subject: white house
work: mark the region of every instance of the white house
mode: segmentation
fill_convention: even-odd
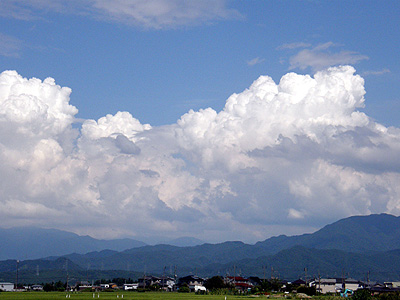
[[[133,283],[131,284],[124,284],[123,286],[124,290],[137,290],[138,288],[138,283]]]
[[[360,288],[360,282],[354,279],[350,278],[343,279],[341,278],[322,278],[314,281],[310,283],[310,286],[315,286],[316,290],[323,294],[330,293],[334,293],[341,292],[347,289],[354,291]]]
[[[330,293],[336,293],[337,291],[336,283],[336,279],[326,278],[322,278],[319,280],[317,280],[311,283],[311,285],[316,287],[317,291],[323,294]]]
[[[204,286],[200,285],[191,285],[190,287],[189,285],[189,289],[195,292],[202,291],[206,292],[206,288]]]
[[[33,291],[43,291],[43,286],[41,285],[32,285],[31,288]]]
[[[352,278],[346,278],[344,282],[343,290],[344,289],[349,289],[355,291],[359,288],[360,288],[360,283],[359,281]]]
[[[13,283],[5,282],[0,282],[0,290],[5,291],[13,291],[14,289],[14,285]]]

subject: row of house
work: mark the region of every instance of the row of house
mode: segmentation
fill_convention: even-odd
[[[138,279],[137,285],[132,285],[132,289],[143,288],[149,287],[155,285],[156,285],[161,289],[167,291],[176,291],[180,286],[185,285],[189,287],[189,290],[193,292],[206,291],[206,289],[204,286],[205,279],[201,278],[202,277],[196,276],[191,275],[189,276],[179,278],[178,282],[177,284],[175,279],[171,277],[165,276],[158,277],[154,276],[145,276]]]
[[[322,294],[333,293],[333,294],[342,293],[346,291],[355,291],[358,289],[366,289],[370,290],[372,294],[377,294],[387,292],[400,291],[400,282],[386,282],[382,284],[375,282],[364,282],[349,278],[319,278],[307,282],[300,279],[292,282],[282,281],[281,283],[284,290],[288,285],[297,286],[303,286],[314,287],[316,291]],[[175,281],[172,277],[161,276],[163,277],[147,276],[139,279],[138,283],[128,284],[123,285],[123,289],[128,290],[132,290],[149,287],[153,285],[157,285],[162,289],[166,291],[175,291],[184,285],[188,286],[190,291],[193,292],[206,291],[205,285],[206,279],[197,276],[189,275],[191,276],[181,277],[176,284]],[[259,277],[251,277],[247,278],[240,276],[226,276],[224,279],[224,283],[235,288],[240,292],[248,292],[254,287],[260,285],[262,281]]]
[[[37,285],[25,286],[21,288],[16,289],[14,283],[6,282],[0,282],[0,291],[6,291],[4,292],[13,291],[24,291],[28,290],[37,291],[41,291],[43,290],[43,286],[41,285]]]
[[[181,285],[185,284],[189,287],[190,291],[196,292],[201,291],[207,291],[203,284],[205,280],[197,276],[188,276],[180,278],[178,284],[176,284],[176,280],[174,278],[167,276],[144,276],[139,278],[137,283],[126,283],[120,286],[114,283],[104,283],[97,286],[91,285],[87,282],[77,282],[76,286],[72,288],[77,291],[85,290],[89,288],[98,291],[110,289],[114,289],[133,290],[150,288],[156,286],[160,289],[166,291],[176,291]]]
[[[318,293],[325,294],[331,293],[334,294],[340,293],[343,294],[347,291],[351,292],[355,291],[359,289],[365,289],[370,291],[374,295],[389,292],[400,292],[400,282],[386,282],[382,283],[366,281],[366,282],[350,278],[321,278],[315,279],[307,283],[302,280],[298,280],[292,283],[298,285],[306,285],[315,288]]]
[[[363,283],[354,279],[350,278],[319,278],[321,279],[316,279],[310,282],[309,285],[316,288],[316,291],[322,293],[322,294],[333,293],[339,293],[345,291],[346,289],[349,290],[354,291],[360,288],[364,288],[364,287]]]
[[[378,294],[388,292],[400,291],[400,282],[387,282],[383,283],[371,282],[364,282],[349,278],[319,278],[307,282],[301,279],[291,282],[281,282],[283,290],[288,286],[301,286],[314,287],[317,292],[324,294],[330,293],[335,294],[350,291],[355,291],[358,289],[368,289],[373,294]],[[163,276],[159,277],[153,276],[145,276],[139,279],[137,283],[127,283],[120,287],[113,283],[107,283],[96,286],[91,285],[87,282],[80,282],[73,288],[76,290],[88,289],[89,288],[95,290],[116,289],[133,290],[149,288],[155,286],[166,291],[176,291],[184,285],[188,287],[191,292],[195,292],[206,291],[205,284],[206,280],[198,276],[191,275],[179,278],[178,283],[173,277]],[[223,279],[225,284],[234,287],[241,292],[248,292],[254,287],[261,284],[262,280],[257,277],[252,277],[246,278],[239,276],[227,276]],[[0,282],[0,291],[16,291],[14,284],[7,282]],[[41,285],[33,285],[29,287],[24,287],[24,290],[33,290],[40,291],[44,289]]]

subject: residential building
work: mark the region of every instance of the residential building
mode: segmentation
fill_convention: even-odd
[[[253,286],[249,279],[241,277],[242,276],[227,276],[224,281],[227,284],[233,285],[236,289],[242,292],[245,292],[250,291]]]
[[[0,282],[0,290],[5,291],[13,291],[14,289],[14,285],[13,283],[5,282]]]
[[[138,283],[132,283],[130,284],[124,284],[123,287],[124,290],[137,290],[138,286]]]
[[[188,286],[191,292],[206,291],[206,289],[204,286],[205,279],[193,275],[189,275],[189,276],[179,278],[178,285],[179,286],[181,286],[185,284]]]
[[[322,278],[311,282],[310,284],[311,286],[315,286],[317,292],[324,294],[331,293],[335,293],[337,292],[336,279],[332,278]]]
[[[175,286],[175,280],[171,277],[166,276],[162,276],[158,279],[160,280],[159,284],[162,290],[169,291],[173,291]]]
[[[31,290],[36,291],[43,291],[43,286],[41,285],[32,285],[31,288]]]
[[[321,278],[319,279],[315,279],[314,281],[310,282],[310,286],[314,286],[318,292],[323,293],[321,294],[332,293],[336,293],[341,292],[347,290],[345,289],[354,291],[362,287],[362,285],[360,281],[350,278]]]
[[[147,288],[151,286],[156,284],[160,284],[160,279],[159,277],[151,276],[145,276],[138,279],[138,288]]]

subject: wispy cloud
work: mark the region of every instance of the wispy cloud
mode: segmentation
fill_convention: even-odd
[[[82,5],[80,4],[80,0],[72,0],[68,1],[62,0],[8,0],[4,1],[1,1],[0,10],[0,16],[4,17],[11,18],[28,21],[33,20],[42,19],[42,14],[50,11],[63,12],[65,13],[75,6],[79,5],[80,6],[77,12],[82,10]]]
[[[313,71],[317,71],[325,68],[331,66],[341,65],[348,64],[355,64],[360,61],[368,59],[368,56],[359,53],[354,51],[342,50],[338,52],[332,51],[332,47],[337,46],[332,42],[328,42],[326,43],[317,45],[317,46],[311,49],[304,49],[299,52],[290,58],[290,65],[289,69],[292,70],[297,68],[301,70],[304,70],[310,67]]]
[[[363,77],[364,76],[368,76],[371,75],[378,76],[389,73],[391,73],[391,71],[389,69],[385,68],[384,69],[376,71],[366,71],[362,72]]]
[[[202,24],[218,20],[234,19],[243,17],[236,9],[229,8],[225,0],[204,0],[200,1],[182,0],[137,0],[133,1],[129,0],[93,0],[89,1],[81,0],[20,0],[22,1],[9,0],[4,6],[0,8],[0,15],[13,18],[27,20],[33,19],[48,11],[63,13],[71,13],[89,16],[96,19],[133,25],[151,29],[158,29],[173,28],[181,26]]]
[[[311,46],[311,44],[302,42],[297,42],[295,43],[290,43],[284,44],[278,47],[277,46],[277,50],[289,49],[306,48]]]
[[[23,46],[23,42],[20,40],[16,38],[0,33],[0,54],[1,56],[12,57],[19,57]]]
[[[216,0],[195,1],[187,0],[142,0],[136,1],[122,0],[116,1],[100,0],[96,0],[93,6],[104,16],[113,20],[129,24],[134,24],[142,26],[146,28],[158,29],[197,24],[216,20],[236,18],[241,16],[239,12],[233,9],[227,8],[226,1]]]
[[[250,66],[252,66],[263,63],[265,60],[264,58],[256,57],[249,61],[247,61],[247,64]]]

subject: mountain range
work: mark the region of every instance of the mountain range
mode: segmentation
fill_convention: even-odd
[[[308,276],[339,277],[343,276],[364,279],[368,274],[376,280],[400,280],[400,217],[384,214],[364,216],[355,216],[343,219],[326,226],[314,233],[288,237],[283,235],[265,240],[252,245],[241,242],[227,242],[216,244],[205,244],[187,247],[181,247],[163,244],[154,246],[140,245],[123,250],[115,249],[89,252],[85,254],[73,253],[59,257],[50,257],[40,260],[20,261],[21,270],[32,271],[40,265],[41,270],[51,269],[56,270],[60,268],[60,263],[68,264],[70,271],[95,270],[103,271],[120,270],[126,272],[137,272],[132,277],[142,274],[171,274],[176,271],[179,276],[190,274],[205,276],[233,274],[280,277],[288,279],[294,279],[306,276],[303,270],[308,269]],[[0,261],[0,272],[12,272],[15,267],[15,261]]]
[[[105,249],[109,249],[119,251],[136,247],[145,246],[146,244],[137,240],[129,239],[103,240],[95,239],[89,236],[80,236],[74,233],[53,229],[46,229],[31,227],[17,227],[19,228],[0,229],[0,241],[6,241],[0,244],[0,260],[9,259],[19,259],[21,260],[41,258],[51,256],[59,256],[71,253],[80,253],[82,254],[93,251],[100,251]]]
[[[148,244],[141,241],[127,238],[123,239],[103,240],[93,238],[89,236],[81,236],[70,232],[54,229],[47,229],[31,227],[19,227],[15,228],[5,229],[0,228],[0,241],[6,241],[0,244],[0,260],[11,259],[36,259],[51,256],[59,256],[71,253],[78,253],[83,254],[94,251],[109,250],[122,251],[128,249],[144,246]],[[168,244],[181,247],[193,246],[205,243],[198,239],[190,237],[182,237],[164,242]]]

